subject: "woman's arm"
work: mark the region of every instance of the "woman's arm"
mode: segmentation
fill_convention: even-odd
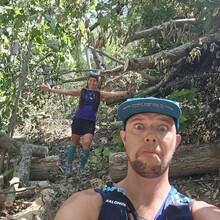
[[[67,95],[76,96],[80,96],[80,94],[81,90],[69,90],[55,89],[51,88],[49,84],[48,83],[46,84],[42,84],[41,89],[45,92],[49,92],[57,94]]]
[[[107,92],[102,91],[100,92],[101,98],[102,100],[106,100],[110,98],[124,96],[124,97],[129,96],[135,93],[135,89],[132,85],[132,87],[128,87],[128,90],[127,91],[123,91]]]

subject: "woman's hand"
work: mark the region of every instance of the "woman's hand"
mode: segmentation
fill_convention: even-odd
[[[44,82],[41,86],[41,89],[45,92],[50,92],[51,88],[49,84],[49,83],[44,84]]]
[[[130,86],[129,86],[127,91],[127,95],[133,95],[136,91],[136,90],[134,85]]]

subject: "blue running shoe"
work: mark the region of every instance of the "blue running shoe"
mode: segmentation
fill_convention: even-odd
[[[65,174],[66,173],[67,175],[71,175],[72,173],[72,165],[68,165],[66,168]]]

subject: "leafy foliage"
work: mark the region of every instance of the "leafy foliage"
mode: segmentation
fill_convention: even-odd
[[[101,50],[120,61],[124,61],[130,57],[137,57],[146,56],[181,45],[196,35],[216,31],[219,25],[218,0],[208,1],[203,0],[189,1],[175,1],[171,0],[153,1],[149,0],[125,1],[69,1],[25,1],[21,0],[15,1],[1,1],[0,6],[0,76],[0,130],[7,132],[13,113],[16,113],[16,126],[24,124],[25,120],[33,118],[32,112],[42,109],[47,100],[47,95],[43,96],[39,88],[42,82],[49,82],[52,86],[61,87],[65,89],[73,89],[83,86],[81,82],[69,84],[63,84],[64,80],[74,79],[85,75],[84,71],[88,71],[87,62],[85,57],[88,45]],[[148,37],[143,40],[125,45],[126,39],[134,33],[177,18],[193,18],[199,19],[195,29],[186,25],[181,28],[174,27],[161,31],[160,35]],[[155,64],[155,68],[139,73],[144,77],[152,78],[155,74],[158,78],[169,72],[171,65],[160,68]],[[72,107],[76,105],[76,99],[67,97],[63,101],[63,105],[66,109],[67,115],[71,115]],[[118,65],[114,60],[106,58],[104,62],[108,70]],[[179,91],[173,96],[188,98],[185,93]],[[195,49],[190,56],[198,58],[200,50]],[[126,76],[117,82],[123,85],[126,81]],[[98,68],[92,59],[92,67]],[[216,39],[218,39],[218,33],[215,33]],[[168,61],[164,58],[161,62]],[[155,42],[153,48],[151,42]]]
[[[180,130],[182,132],[188,131],[187,130],[189,126],[190,126],[193,119],[194,115],[196,115],[200,112],[198,110],[200,103],[199,104],[196,98],[198,96],[199,90],[192,85],[192,88],[189,90],[183,89],[179,91],[175,91],[166,98],[168,98],[172,100],[175,100],[181,103],[182,103],[181,109],[182,107],[183,114],[180,120],[180,125],[181,123]]]
[[[120,137],[120,130],[122,129],[117,129],[113,134],[113,141],[114,149],[113,147],[112,152],[124,152],[125,150],[124,145]]]
[[[109,159],[108,161],[110,151],[108,147],[107,147],[102,144],[98,148],[94,149],[94,155],[91,159],[92,162],[95,163],[99,171],[100,170],[106,170],[108,166],[108,163]]]

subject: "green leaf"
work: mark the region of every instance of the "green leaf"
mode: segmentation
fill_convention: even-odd
[[[59,58],[61,62],[65,62],[65,57],[64,56],[60,56]]]
[[[211,15],[208,14],[204,19],[203,26],[203,27],[206,32],[208,32],[212,29],[213,25],[213,20],[211,16]]]
[[[19,15],[16,16],[15,24],[15,28],[19,28],[23,27],[25,16],[19,14]]]
[[[107,16],[103,16],[105,17],[101,18],[99,22],[100,22],[100,26],[103,27],[107,27],[109,22],[109,17]]]
[[[31,33],[32,37],[34,37],[40,35],[41,35],[41,31],[39,29],[33,28],[35,29],[32,29]]]
[[[60,46],[60,43],[58,41],[50,40],[47,42],[48,47],[49,47],[55,51],[58,51]]]
[[[35,39],[37,42],[37,43],[41,44],[44,43],[43,37],[41,36],[36,36]]]
[[[6,96],[2,96],[1,98],[0,96],[0,102],[5,102],[6,98]]]
[[[216,32],[214,38],[219,41],[220,41],[220,32],[217,33]]]

